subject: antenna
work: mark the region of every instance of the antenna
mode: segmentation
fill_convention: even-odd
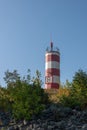
[[[52,33],[50,36],[51,39],[50,46],[51,51],[53,51],[53,46],[52,37]]]
[[[50,45],[51,51],[53,51],[53,42],[51,42]]]
[[[51,43],[52,41],[52,34],[51,32],[50,37]]]

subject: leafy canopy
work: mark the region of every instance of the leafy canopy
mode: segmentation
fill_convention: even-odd
[[[5,75],[4,79],[7,84],[7,88],[6,86],[5,90],[1,88],[0,91],[1,89],[2,96],[4,93],[4,97],[3,99],[3,95],[0,101],[0,106],[3,110],[3,108],[7,108],[6,111],[10,110],[12,113],[15,119],[24,119],[28,120],[31,119],[32,116],[35,115],[39,114],[45,107],[45,106],[48,101],[48,96],[41,87],[42,83],[42,80],[39,78],[41,78],[41,74],[37,69],[36,74],[33,78],[31,78],[30,71],[31,70],[28,70],[28,74],[26,76],[22,77],[20,76],[16,70],[15,70],[12,72],[11,73],[8,69],[5,73]],[[2,105],[3,102],[3,107]],[[8,107],[9,105],[9,109]]]

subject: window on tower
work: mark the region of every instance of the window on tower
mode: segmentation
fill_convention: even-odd
[[[52,83],[52,77],[50,76],[46,76],[45,79],[45,83]]]

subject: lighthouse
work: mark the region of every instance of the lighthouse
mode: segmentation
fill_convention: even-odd
[[[50,45],[51,46],[46,49],[45,58],[45,89],[58,89],[60,85],[60,53],[58,48],[56,46],[56,49],[53,45],[53,42],[51,42]]]

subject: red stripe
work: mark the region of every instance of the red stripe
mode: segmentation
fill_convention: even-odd
[[[59,84],[55,83],[50,83],[52,84],[47,84],[47,89],[59,89]]]
[[[60,76],[60,70],[59,69],[51,68],[52,69],[48,68],[45,72],[45,75],[48,76],[53,75]]]
[[[53,55],[47,55],[46,58],[46,62],[51,61],[55,61],[60,62],[60,57],[57,55],[51,54]]]

